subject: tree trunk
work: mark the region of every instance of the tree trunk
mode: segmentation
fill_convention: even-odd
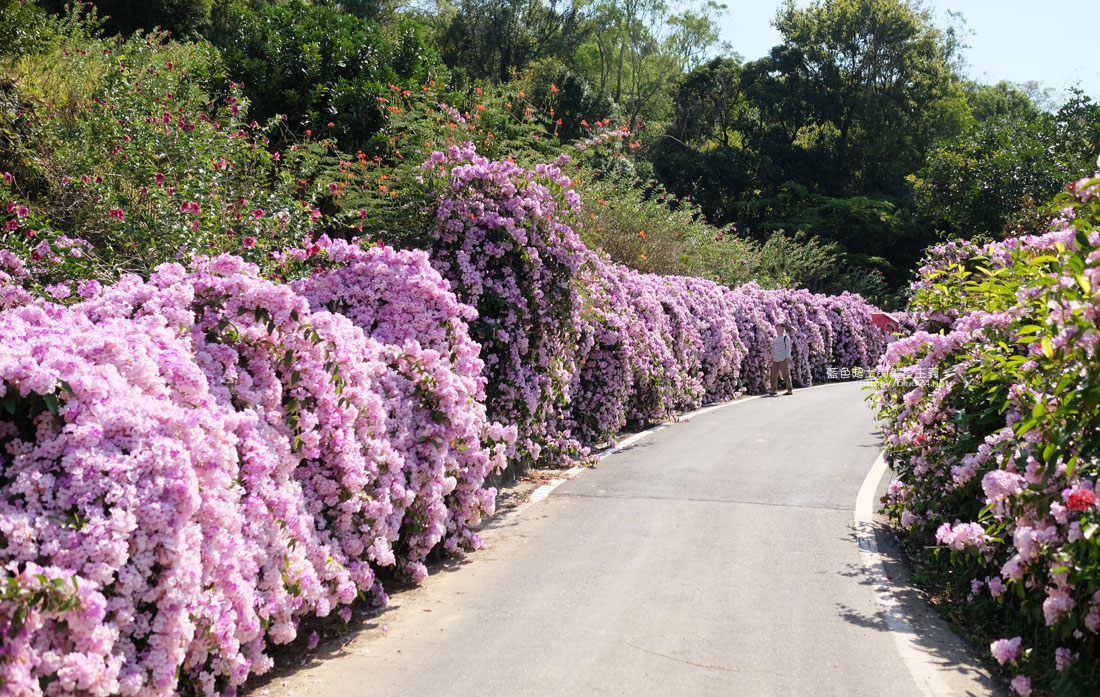
[[[626,45],[625,42],[620,39],[620,49],[618,61],[618,70],[615,96],[615,100],[617,103],[621,103],[622,89],[622,82],[623,64]]]

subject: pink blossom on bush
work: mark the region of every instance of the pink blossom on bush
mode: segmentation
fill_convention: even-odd
[[[1009,662],[1013,662],[1020,656],[1020,649],[1022,641],[1022,637],[1015,637],[1010,639],[999,639],[993,642],[990,646],[990,650],[994,658],[1002,665]]]
[[[1021,675],[1013,678],[1011,685],[1015,692],[1022,697],[1030,697],[1032,690],[1030,677]]]

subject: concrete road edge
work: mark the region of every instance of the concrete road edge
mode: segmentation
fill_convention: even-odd
[[[878,457],[865,477],[858,494],[853,512],[853,526],[859,545],[859,555],[875,601],[880,608],[882,618],[895,641],[899,655],[909,671],[916,685],[925,697],[953,697],[957,695],[1003,695],[991,676],[980,664],[969,645],[950,628],[933,610],[920,600],[923,607],[914,607],[914,600],[902,601],[900,591],[904,588],[909,596],[917,597],[921,594],[896,582],[894,574],[887,573],[887,566],[898,567],[899,562],[880,551],[876,530],[879,526],[875,519],[876,497],[881,481],[888,469],[883,452]],[[916,630],[911,619],[918,610],[921,614],[921,631]]]

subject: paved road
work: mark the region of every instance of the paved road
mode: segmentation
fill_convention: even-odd
[[[268,683],[271,695],[392,697],[443,696],[656,695],[922,697],[931,694],[900,657],[894,637],[880,617],[854,534],[852,512],[859,487],[880,451],[874,421],[858,384],[827,386],[731,405],[661,429],[555,489],[548,498],[494,522],[484,535],[490,546],[464,563],[432,575],[421,588],[395,596],[389,608],[350,641],[324,643],[302,669]],[[993,694],[966,653],[939,637],[928,643],[928,660],[950,684],[949,694]],[[940,630],[935,618],[917,608],[912,625],[931,636]]]

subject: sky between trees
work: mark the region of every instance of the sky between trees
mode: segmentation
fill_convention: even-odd
[[[967,32],[964,42],[970,46],[964,53],[967,74],[974,79],[991,84],[1004,80],[1016,83],[1036,81],[1061,93],[1076,85],[1093,98],[1100,97],[1100,61],[1092,53],[1095,28],[1100,25],[1100,5],[1086,2],[1074,3],[1059,10],[1056,5],[1043,5],[1032,0],[941,0],[924,3],[934,9],[940,25],[945,26],[951,21],[947,11],[961,12]],[[783,3],[778,0],[726,0],[727,11],[721,20],[721,38],[748,61],[760,58],[781,41],[780,33],[771,25],[778,7]],[[799,0],[797,6],[807,6],[806,0]]]

